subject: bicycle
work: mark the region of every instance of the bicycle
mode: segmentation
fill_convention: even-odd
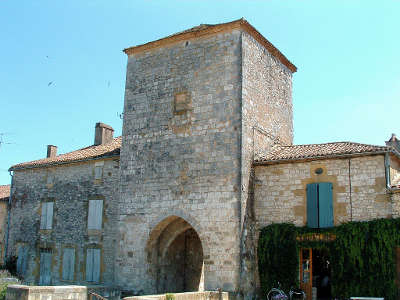
[[[268,292],[267,296],[267,300],[288,300],[288,297],[284,291],[280,289],[280,282],[278,282],[278,288],[273,288]]]
[[[267,300],[287,300],[300,299],[305,300],[306,296],[305,292],[300,289],[295,288],[291,287],[289,291],[289,298],[287,295],[280,287],[280,283],[278,281],[278,288],[273,288],[268,292],[267,296]]]

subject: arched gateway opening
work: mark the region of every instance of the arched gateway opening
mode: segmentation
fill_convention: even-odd
[[[150,266],[150,272],[155,281],[156,289],[156,293],[199,291],[204,289],[204,275],[203,252],[201,241],[197,233],[194,229],[188,222],[181,218],[176,216],[170,216],[159,223],[151,232],[147,246],[148,259]]]

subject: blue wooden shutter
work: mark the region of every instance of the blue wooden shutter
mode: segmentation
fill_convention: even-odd
[[[86,265],[86,281],[90,282],[93,281],[93,249],[89,248],[88,250],[87,248]]]
[[[318,184],[314,183],[310,184],[307,184],[307,226],[311,228],[318,228],[318,189],[317,191]]]
[[[46,202],[42,202],[41,218],[40,229],[47,229],[47,206]]]
[[[54,206],[54,202],[47,202],[47,214],[46,229],[52,229],[53,213]]]
[[[50,285],[51,283],[51,264],[52,254],[50,251],[46,250],[45,251],[41,251],[40,256],[40,272],[39,285]]]
[[[93,282],[97,282],[96,283],[100,281],[100,249],[93,249]]]
[[[92,229],[101,230],[102,228],[103,205],[103,200],[89,200],[88,224],[88,229]]]
[[[17,267],[17,273],[21,275],[25,275],[27,267],[28,253],[28,247],[25,245],[21,245],[18,250]]]
[[[100,281],[100,270],[101,254],[101,250],[99,249],[93,248],[89,248],[88,250],[87,248],[86,267],[86,281],[91,282],[96,282],[96,283]]]
[[[322,228],[331,227],[334,225],[333,210],[333,197],[332,190],[333,188],[332,183],[328,182],[322,182],[324,183],[319,183],[319,227]]]
[[[71,248],[66,248],[64,249],[63,258],[63,272],[62,276],[64,280],[73,281],[74,277],[75,256],[75,249]]]

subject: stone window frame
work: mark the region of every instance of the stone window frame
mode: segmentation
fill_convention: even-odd
[[[102,244],[93,243],[85,246],[83,250],[84,250],[84,259],[83,261],[84,265],[83,272],[83,276],[82,280],[85,282],[92,284],[101,284],[103,280],[104,265],[103,261],[104,257],[103,248]],[[99,249],[100,251],[99,273],[99,279],[97,282],[93,281],[87,281],[87,259],[88,249]]]
[[[60,281],[67,282],[75,282],[77,278],[77,272],[79,264],[78,250],[76,245],[72,244],[63,244],[61,248],[61,253],[59,271],[59,275]],[[73,279],[71,280],[65,279],[63,278],[64,258],[64,250],[67,249],[74,249],[74,266]]]
[[[52,170],[48,168],[46,171],[45,179],[45,183],[47,188],[50,189],[54,186],[55,174],[53,170],[52,172]]]
[[[98,161],[94,163],[93,171],[94,183],[101,183],[103,179],[104,175],[104,161]]]
[[[42,200],[40,203],[39,211],[40,219],[39,229],[41,233],[48,233],[52,231],[54,227],[55,223],[56,202],[55,198],[49,198]],[[52,211],[51,226],[50,228],[43,228],[42,225],[43,203],[53,203],[52,207]],[[47,223],[46,222],[46,227],[47,227]]]
[[[87,234],[90,235],[101,235],[103,231],[104,226],[104,222],[106,218],[106,200],[104,196],[100,195],[95,195],[87,198],[86,205],[86,226]],[[103,201],[102,208],[102,213],[101,228],[99,229],[95,229],[89,228],[89,216],[90,200],[101,200]]]

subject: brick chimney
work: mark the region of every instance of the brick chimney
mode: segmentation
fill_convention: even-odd
[[[110,126],[100,122],[97,122],[95,128],[95,136],[94,145],[100,145],[110,143],[113,139],[113,137],[114,129]]]
[[[51,145],[47,145],[47,158],[53,158],[57,156],[57,146]]]
[[[386,143],[386,146],[390,146],[392,147],[399,152],[400,152],[400,141],[394,133],[393,133],[391,137],[388,142],[387,140],[385,143]]]

